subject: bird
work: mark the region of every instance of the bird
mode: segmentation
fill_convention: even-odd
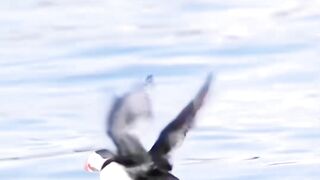
[[[212,73],[208,73],[204,83],[196,95],[169,124],[166,125],[157,138],[151,149],[146,150],[135,135],[129,133],[132,124],[136,123],[140,117],[152,118],[152,112],[149,98],[144,88],[149,82],[153,82],[152,76],[148,76],[145,85],[123,95],[115,100],[112,106],[108,117],[106,121],[107,128],[107,133],[113,141],[117,149],[115,153],[107,149],[101,149],[91,152],[85,165],[85,170],[89,172],[100,172],[100,180],[180,180],[171,173],[173,165],[170,161],[170,155],[172,151],[181,145],[190,129],[194,126],[197,113],[204,103],[210,89],[212,78]]]

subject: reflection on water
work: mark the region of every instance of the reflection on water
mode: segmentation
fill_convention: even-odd
[[[279,2],[272,0],[268,2],[233,0],[227,2],[206,0],[170,1],[141,1],[134,3],[125,0],[113,1],[53,1],[27,0],[19,3],[3,0],[0,4],[0,87],[0,179],[98,179],[98,175],[83,172],[82,167],[90,149],[107,146],[114,148],[110,140],[105,136],[103,122],[109,105],[114,95],[122,93],[149,74],[154,74],[156,85],[151,91],[155,112],[155,117],[149,139],[143,139],[146,145],[150,146],[159,131],[182,107],[196,91],[207,71],[214,71],[217,76],[207,105],[198,117],[198,127],[190,133],[183,145],[175,154],[175,173],[184,180],[207,179],[319,179],[320,149],[317,145],[320,141],[320,89],[319,2],[315,0],[305,1],[300,0]]]

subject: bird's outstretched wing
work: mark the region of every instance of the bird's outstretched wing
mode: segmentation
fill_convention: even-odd
[[[111,108],[109,115],[107,119],[107,133],[111,138],[115,144],[118,152],[117,155],[124,157],[132,157],[137,158],[142,161],[149,157],[147,152],[142,145],[139,140],[136,136],[128,132],[137,119],[144,117],[150,118],[152,114],[150,100],[145,90],[145,87],[139,87],[121,97],[116,98]],[[150,76],[147,77],[147,83],[150,83]]]
[[[208,92],[211,84],[212,78],[212,74],[209,74],[207,77],[205,82],[193,100],[181,111],[176,118],[165,127],[161,132],[157,140],[149,152],[155,162],[157,162],[159,167],[164,169],[171,170],[172,166],[168,160],[168,156],[170,152],[175,148],[182,143],[189,129],[193,126],[196,114],[201,107]]]

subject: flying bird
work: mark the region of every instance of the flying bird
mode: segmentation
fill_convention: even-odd
[[[193,127],[196,115],[198,111],[202,106],[210,88],[212,78],[212,74],[208,74],[204,83],[196,95],[182,110],[161,132],[156,141],[150,150],[146,150],[140,142],[138,137],[132,134],[128,131],[135,122],[141,117],[152,117],[151,107],[149,98],[143,86],[132,91],[115,100],[112,106],[109,116],[106,121],[107,127],[107,133],[113,141],[117,149],[116,154],[106,149],[102,149],[92,152],[89,156],[84,169],[90,172],[100,172],[100,180],[179,180],[171,172],[173,166],[169,160],[169,156],[175,148],[181,145],[186,136],[187,132]],[[148,76],[146,80],[146,84],[152,83],[152,76]]]

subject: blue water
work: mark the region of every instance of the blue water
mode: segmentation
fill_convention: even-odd
[[[159,132],[195,94],[207,72],[213,71],[215,75],[214,85],[206,105],[199,114],[196,128],[189,133],[182,147],[176,151],[173,158],[175,166],[173,173],[184,180],[245,179],[319,179],[320,153],[320,55],[320,5],[317,0],[275,1],[217,1],[213,0],[163,1],[147,1],[131,2],[126,0],[110,1],[81,1],[77,0],[59,1],[28,0],[16,2],[1,0],[0,8],[0,179],[12,180],[51,179],[80,180],[98,179],[98,175],[84,172],[83,165],[91,150],[102,147],[114,148],[112,142],[105,136],[103,123],[113,97],[126,91],[143,80],[146,75],[153,74],[155,78],[155,85],[150,91],[154,109],[154,118],[148,129],[153,129],[141,140],[149,148]]]

